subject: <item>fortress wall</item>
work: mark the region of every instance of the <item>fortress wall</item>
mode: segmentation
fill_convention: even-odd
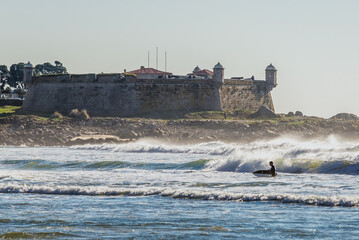
[[[64,114],[68,114],[73,109],[87,109],[90,114],[94,116],[99,115],[111,115],[111,111],[114,111],[114,107],[109,96],[116,96],[123,101],[123,111],[127,111],[126,107],[132,105],[132,100],[134,96],[133,92],[131,90],[131,86],[121,86],[112,84],[84,83],[44,83],[42,84],[33,84],[25,96],[25,100],[21,111],[25,113],[53,113],[54,111],[58,111]]]
[[[126,76],[126,82],[134,82],[140,84],[180,84],[184,85],[189,84],[213,84],[213,81],[206,79],[189,79],[191,78],[183,79],[168,79],[164,78],[152,79],[136,79],[138,78],[127,79],[128,76]]]
[[[72,74],[71,77],[71,81],[74,82],[92,82],[96,81],[96,74]]]
[[[174,115],[179,115],[183,113],[199,111],[232,110],[248,110],[255,111],[264,104],[274,111],[272,99],[270,93],[271,88],[267,86],[265,81],[225,79],[224,84],[216,83],[212,80],[206,79],[138,79],[134,76],[128,75],[124,78],[119,74],[96,74],[73,75],[64,74],[62,75],[47,75],[35,77],[26,95],[21,112],[26,113],[52,113],[56,111],[67,114],[73,109],[86,109],[91,116],[120,116],[125,117],[129,116]]]
[[[58,75],[44,75],[35,77],[34,76],[32,81],[34,84],[39,83],[54,83],[59,82],[57,83],[69,81],[71,80],[71,75],[67,74],[60,74]]]
[[[84,82],[48,82],[34,83],[26,94],[24,103],[21,111],[24,113],[51,113],[58,111],[64,114],[68,114],[73,109],[86,109],[91,116],[138,116],[160,114],[178,114],[184,112],[214,110],[220,110],[220,104],[218,88],[213,82],[193,81],[189,83],[184,80],[176,80],[172,82],[168,80],[160,81],[154,80],[135,81],[132,79],[123,83],[116,83]]]
[[[97,81],[100,83],[109,83],[116,82],[121,80],[121,74],[98,74],[97,77]]]
[[[257,111],[263,104],[273,111],[274,111],[274,108],[271,95],[266,85],[260,83],[256,84],[252,83],[252,85],[248,85],[226,84],[222,85],[220,89],[220,95],[221,107],[223,111],[230,110],[240,110],[238,109],[244,110]]]
[[[146,115],[151,113],[153,111],[161,113],[177,113],[201,111],[220,110],[220,105],[218,89],[214,84],[193,82],[192,83],[172,84],[139,84],[134,87],[137,94],[137,98],[139,101],[141,113]]]
[[[252,80],[248,80],[232,79],[224,79],[224,84],[239,85],[252,85],[253,83],[253,81]]]

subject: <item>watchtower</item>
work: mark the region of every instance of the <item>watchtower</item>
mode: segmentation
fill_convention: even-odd
[[[33,70],[33,66],[29,61],[28,63],[24,65],[24,67],[23,82],[26,84],[31,84],[32,82]]]
[[[221,65],[219,61],[214,67],[213,70],[213,78],[215,82],[222,83],[224,82],[224,69],[222,65]]]
[[[277,84],[277,69],[271,64],[269,65],[268,65],[265,71],[266,72],[265,77],[265,79],[267,83],[267,85],[272,85],[274,88]]]

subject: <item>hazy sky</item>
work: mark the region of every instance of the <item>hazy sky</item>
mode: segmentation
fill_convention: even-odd
[[[151,53],[151,67],[155,67],[155,50],[158,45],[160,55],[159,68],[164,71],[164,51],[167,51],[168,59],[167,70],[176,74],[185,74],[191,72],[196,65],[210,69],[219,61],[224,65],[226,77],[237,76],[249,77],[253,75],[258,79],[264,79],[264,69],[270,62],[278,68],[278,87],[272,91],[275,108],[277,113],[300,110],[305,114],[328,117],[339,112],[351,112],[359,115],[359,76],[358,72],[359,56],[359,1],[355,0],[223,0],[62,0],[55,1],[45,0],[0,0],[0,64],[9,65],[30,60],[34,64],[58,60],[64,63],[70,73],[78,73],[121,72],[125,69],[134,70],[143,65],[147,66],[147,50]]]

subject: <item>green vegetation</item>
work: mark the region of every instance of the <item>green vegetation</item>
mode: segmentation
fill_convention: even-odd
[[[2,81],[6,80],[8,84],[14,87],[15,85],[16,87],[16,82],[22,82],[23,80],[23,75],[24,65],[26,65],[22,62],[19,63],[10,65],[10,69],[9,71],[6,65],[0,65],[0,77],[1,77],[0,81]]]
[[[224,117],[224,112],[218,111],[205,111],[201,112],[197,112],[191,113],[185,115],[185,118],[190,119],[223,119]]]
[[[59,121],[65,117],[60,113],[56,111],[56,112],[53,113],[50,118],[51,118],[51,120],[55,121]]]
[[[253,119],[247,117],[254,112],[243,110],[237,110],[235,111],[206,111],[190,113],[183,115],[179,116],[178,118],[171,116],[166,117],[162,116],[151,116],[139,118],[140,117],[126,118],[121,118],[123,119],[135,121],[141,121],[146,120],[150,121],[154,120],[160,122],[165,122],[170,120],[175,122],[185,120],[189,121],[204,120],[241,120],[247,124],[251,125],[260,123],[279,124],[290,126],[300,126],[311,123],[315,120],[313,118],[309,119],[304,119],[301,117],[288,117],[282,116],[278,118],[272,119],[257,118]],[[19,115],[15,112],[22,107],[16,106],[4,106],[0,108],[0,118],[11,116],[26,117],[30,117],[36,121],[53,121],[57,122],[66,119],[70,118],[81,119],[85,120],[90,118],[89,114],[85,110],[79,111],[75,108],[69,115],[63,116],[60,112],[48,113],[37,113],[34,115]],[[114,117],[90,117],[96,119],[114,119]],[[225,119],[225,112],[228,115]]]
[[[14,114],[17,109],[22,108],[18,106],[3,106],[1,107],[0,108],[0,117],[6,117]]]
[[[185,115],[185,118],[188,119],[223,119],[232,120],[247,119],[249,115],[253,113],[252,111],[244,110],[236,110],[234,111],[206,111],[190,113]]]
[[[7,77],[9,76],[9,71],[6,65],[0,65],[0,81],[1,81]]]
[[[30,115],[33,117],[37,120],[40,121],[47,121],[51,118],[49,117],[39,116],[35,115]]]
[[[305,124],[306,122],[303,120],[299,121],[297,121],[289,122],[288,125],[291,126],[300,126]]]
[[[15,87],[17,82],[22,82],[23,80],[23,76],[24,64],[25,63],[21,62],[20,63],[14,64],[11,65],[9,71],[7,66],[5,65],[0,65],[0,81],[7,80],[7,83],[12,86]],[[51,63],[47,62],[43,64],[39,64],[35,66],[34,70],[34,74],[36,75],[61,74],[66,74],[67,72],[66,68],[65,68],[61,62],[57,61],[55,61],[53,66]]]
[[[29,115],[18,115],[16,112],[22,107],[18,106],[1,106],[0,109],[0,118],[5,118],[10,116],[27,117],[31,117],[39,121],[47,121],[51,119],[53,121],[57,121],[61,120],[61,118],[57,116],[52,116],[51,114],[47,114]]]
[[[9,75],[7,80],[9,85],[14,86],[16,85],[16,82],[21,82],[23,81],[23,77],[24,63],[20,62],[21,63],[11,65]]]
[[[60,61],[54,61],[55,65],[50,64],[52,63],[47,62],[43,64],[39,64],[35,66],[34,70],[34,74],[37,76],[40,75],[59,74],[66,74],[67,72],[67,70]]]

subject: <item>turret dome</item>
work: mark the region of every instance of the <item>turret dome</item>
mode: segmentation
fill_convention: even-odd
[[[33,68],[33,66],[30,62],[29,60],[28,63],[23,66],[26,68]]]
[[[220,63],[219,61],[214,67],[214,69],[225,69],[223,67]]]
[[[271,62],[271,64],[267,66],[266,70],[270,70],[277,71],[277,70],[272,64]]]

